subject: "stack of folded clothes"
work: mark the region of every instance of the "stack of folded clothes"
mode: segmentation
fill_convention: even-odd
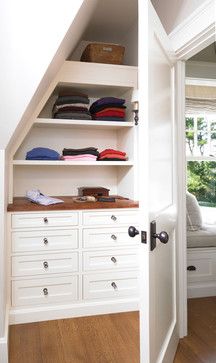
[[[96,161],[99,155],[98,149],[93,147],[86,147],[88,148],[74,149],[70,149],[64,148],[62,152],[62,160],[77,161]]]
[[[82,93],[65,89],[59,92],[59,95],[53,107],[52,114],[53,114],[53,118],[64,119],[86,120],[90,120],[92,119],[91,115],[89,111],[89,99],[87,95]]]
[[[126,100],[114,97],[105,97],[99,99],[92,104],[89,110],[90,110],[92,117],[93,120],[115,121],[125,121],[125,112],[126,106],[124,105],[125,101]]]
[[[59,160],[60,158],[60,156],[58,152],[54,150],[48,148],[42,147],[37,147],[27,152],[26,156],[26,160]]]
[[[120,151],[112,149],[106,149],[99,153],[98,161],[125,161],[127,160],[127,156],[125,152]]]

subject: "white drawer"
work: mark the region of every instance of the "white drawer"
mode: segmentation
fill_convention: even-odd
[[[128,227],[126,226],[124,227],[101,228],[83,229],[83,246],[84,248],[107,247],[118,247],[126,245],[135,246],[138,244],[140,236],[139,238],[138,234],[136,237],[132,238],[128,235]]]
[[[195,259],[188,259],[187,263],[187,267],[188,282],[194,282],[214,280],[216,279],[216,260],[212,260],[211,258],[203,258],[197,259],[199,258]],[[188,269],[189,267],[190,269],[189,271]]]
[[[52,213],[47,213],[43,212],[45,213],[38,213],[40,214],[35,213],[13,214],[12,217],[12,228],[21,228],[42,227],[49,227],[68,226],[77,225],[78,223],[78,213],[76,212],[64,213],[66,212]]]
[[[108,210],[110,211],[96,212],[83,212],[83,224],[86,225],[90,226],[99,225],[114,225],[125,224],[129,227],[132,224],[137,224],[138,222],[138,212],[136,211],[116,211]]]
[[[128,272],[116,272],[96,274],[84,275],[83,280],[84,289],[83,291],[84,295],[84,299],[89,299],[112,298],[117,298],[129,296],[138,296],[138,272],[134,271]]]
[[[38,275],[43,274],[43,275],[55,273],[74,272],[78,271],[78,254],[74,252],[75,253],[63,253],[42,255],[26,256],[17,256],[12,258],[12,276],[25,276]]]
[[[73,249],[78,248],[78,229],[70,229],[68,230],[53,230],[31,231],[22,231],[12,232],[12,252],[31,252],[36,251],[40,252],[58,250]]]
[[[137,251],[127,250],[119,250],[115,251],[87,252],[83,253],[83,267],[84,271],[101,270],[107,270],[105,269],[115,270],[121,268],[138,268],[138,253]]]
[[[25,306],[46,304],[61,303],[71,302],[77,300],[78,294],[78,280],[77,276],[66,276],[68,277],[48,278],[27,280],[17,281],[12,281],[12,306]]]

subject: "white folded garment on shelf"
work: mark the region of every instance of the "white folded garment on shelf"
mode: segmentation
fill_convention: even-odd
[[[34,189],[27,191],[26,194],[27,199],[31,201],[32,202],[43,205],[47,206],[48,205],[56,204],[60,203],[64,203],[64,201],[60,199],[47,196],[41,193],[40,190],[36,189]]]

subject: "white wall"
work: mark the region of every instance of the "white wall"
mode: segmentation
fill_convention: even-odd
[[[191,14],[201,5],[207,1],[205,0],[151,0],[152,3],[165,29],[167,33],[168,34],[187,17]]]
[[[0,2],[0,31],[2,35],[0,42],[1,55],[0,60],[0,95],[1,99],[0,116],[1,123],[0,142],[0,149],[5,149],[13,133],[36,90],[52,59],[58,49],[76,14],[84,0],[61,0],[60,2],[55,0],[39,0],[34,2],[26,0],[4,0]]]

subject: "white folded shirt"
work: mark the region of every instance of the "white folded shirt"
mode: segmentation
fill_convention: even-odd
[[[47,206],[48,205],[56,204],[60,203],[64,203],[64,201],[60,199],[51,197],[44,195],[39,191],[41,190],[33,189],[28,191],[27,190],[26,195],[27,199],[31,201],[32,202],[43,205]]]

